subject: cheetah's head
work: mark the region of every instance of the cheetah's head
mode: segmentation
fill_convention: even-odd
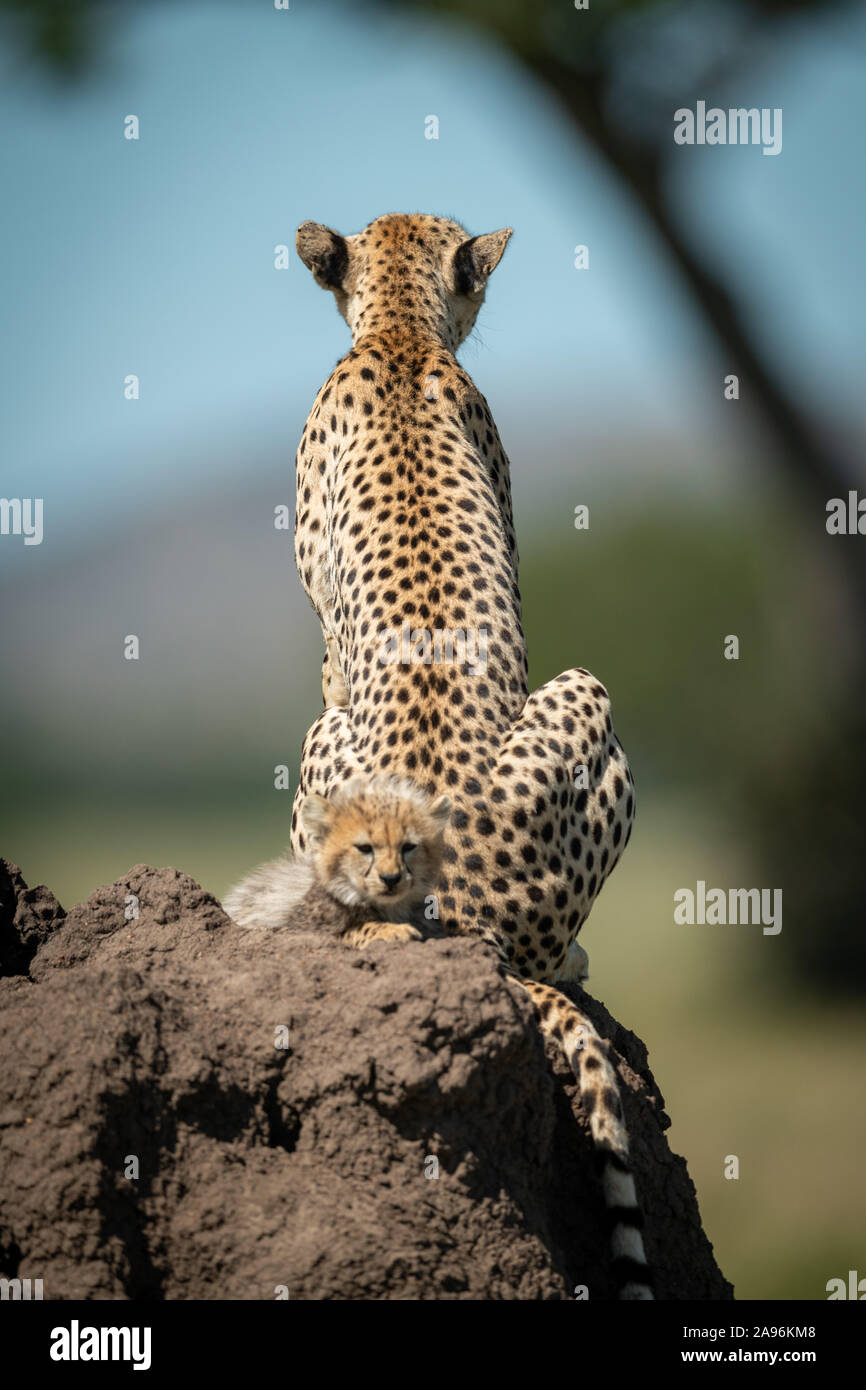
[[[362,232],[345,237],[320,223],[306,222],[299,227],[296,239],[298,254],[321,286],[333,292],[340,312],[349,325],[355,343],[368,334],[396,334],[407,332],[435,337],[453,351],[470,333],[484,298],[487,282],[500,260],[513,229],[507,228],[473,238],[455,221],[424,214],[387,214],[370,223]]]
[[[431,799],[409,780],[380,775],[367,778],[354,778],[336,790],[331,799],[308,793],[301,807],[301,821],[310,841],[310,853],[315,874],[333,895],[348,906],[369,905],[389,910],[396,904],[435,893],[444,848],[443,832],[450,815],[450,801],[446,795]]]

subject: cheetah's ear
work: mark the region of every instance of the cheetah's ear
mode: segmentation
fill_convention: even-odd
[[[454,254],[452,265],[452,288],[457,294],[469,295],[483,290],[489,277],[500,261],[513,229],[508,228],[468,239],[458,246]]]
[[[312,273],[317,283],[324,288],[332,290],[342,289],[348,267],[349,255],[347,242],[340,234],[321,224],[309,221],[299,227],[296,236],[296,249],[301,259]]]
[[[448,795],[441,795],[432,803],[429,809],[429,814],[440,829],[444,829],[449,822],[451,811],[451,803]]]
[[[320,839],[325,832],[330,821],[333,808],[326,798],[318,794],[308,793],[301,806],[300,817],[302,826],[313,841]]]

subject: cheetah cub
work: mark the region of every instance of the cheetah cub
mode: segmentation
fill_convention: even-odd
[[[356,777],[336,789],[331,799],[311,794],[304,801],[302,815],[309,846],[307,859],[282,858],[258,867],[232,890],[224,902],[225,911],[240,926],[251,928],[329,929],[347,945],[362,948],[377,940],[402,941],[420,939],[426,899],[435,893],[444,849],[443,833],[450,816],[450,800],[444,795],[431,799],[408,779],[379,775],[366,778]]]

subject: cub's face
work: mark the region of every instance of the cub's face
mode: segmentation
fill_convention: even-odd
[[[411,784],[394,778],[353,779],[330,799],[309,795],[303,804],[302,819],[311,841],[311,860],[317,879],[335,897],[348,906],[365,905],[390,912],[397,904],[435,892],[443,851],[443,832],[451,811],[447,796],[431,800]]]

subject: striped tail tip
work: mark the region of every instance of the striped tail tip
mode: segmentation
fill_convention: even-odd
[[[643,1214],[638,1204],[634,1181],[628,1162],[620,1155],[608,1153],[603,1176],[607,1218],[610,1227],[614,1277],[617,1285],[619,1299],[629,1301],[654,1301],[652,1278],[646,1258],[641,1230],[644,1224]]]

